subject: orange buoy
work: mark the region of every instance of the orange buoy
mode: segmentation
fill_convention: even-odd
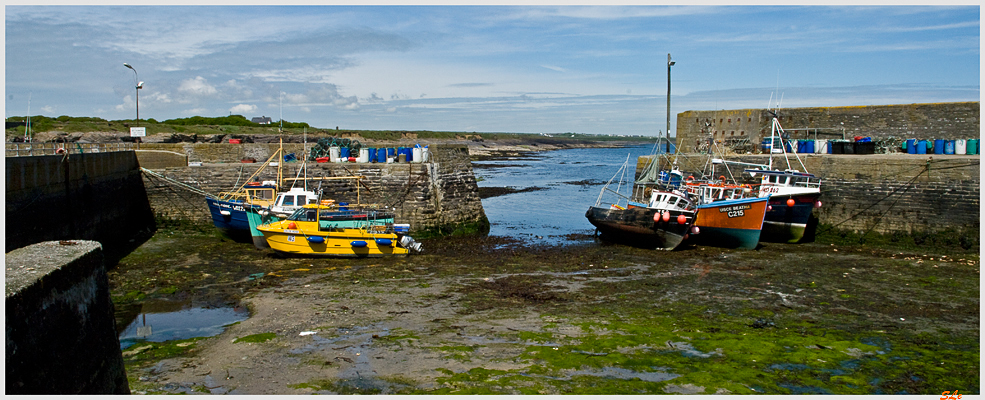
[[[662,220],[667,223],[670,219],[670,214],[668,211],[664,211],[662,216]]]
[[[655,222],[659,222],[661,218],[661,213],[656,211],[653,217],[653,221]]]
[[[787,200],[786,203],[788,207],[793,207],[796,203],[794,199],[791,198]]]
[[[677,218],[677,223],[680,224],[685,224],[686,222],[686,217],[684,214],[680,214]]]
[[[296,229],[297,226],[296,225],[294,222],[290,222],[287,227],[289,228],[287,229]]]

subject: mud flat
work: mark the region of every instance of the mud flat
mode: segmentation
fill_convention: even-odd
[[[163,228],[110,271],[111,287],[118,306],[153,299],[182,299],[200,306],[246,305],[251,316],[213,337],[139,343],[126,350],[127,373],[133,393],[298,394],[648,394],[671,393],[738,394],[754,393],[915,394],[939,395],[944,389],[970,395],[980,393],[980,279],[978,250],[916,249],[842,243],[838,237],[819,237],[815,244],[767,244],[752,252],[701,247],[665,252],[594,242],[564,247],[529,246],[503,237],[467,237],[425,241],[426,254],[395,259],[339,260],[283,258],[202,231]]]

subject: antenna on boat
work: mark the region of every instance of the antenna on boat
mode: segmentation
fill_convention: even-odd
[[[304,182],[303,185],[305,191],[307,191],[307,179],[306,166],[307,158],[306,131],[306,127],[304,127],[303,134],[302,162],[301,167],[303,171]]]
[[[26,119],[25,132],[25,142],[29,142],[30,140],[29,132],[30,126],[30,116],[31,100],[33,93],[29,93],[28,110]]]

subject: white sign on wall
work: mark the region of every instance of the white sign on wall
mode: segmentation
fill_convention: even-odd
[[[146,135],[146,128],[144,127],[131,127],[130,130],[130,136],[133,137],[145,137]]]

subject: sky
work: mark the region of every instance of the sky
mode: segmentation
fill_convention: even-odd
[[[121,120],[139,118],[162,120],[195,116],[216,117],[234,114],[305,123],[317,128],[538,133],[574,133],[655,136],[667,130],[668,54],[671,54],[671,137],[678,113],[693,110],[899,104],[980,101],[980,9],[979,5],[923,6],[766,5],[716,6],[625,5],[621,6],[411,5],[178,6],[56,5],[9,5],[5,5],[5,117],[30,115],[88,117]]]

